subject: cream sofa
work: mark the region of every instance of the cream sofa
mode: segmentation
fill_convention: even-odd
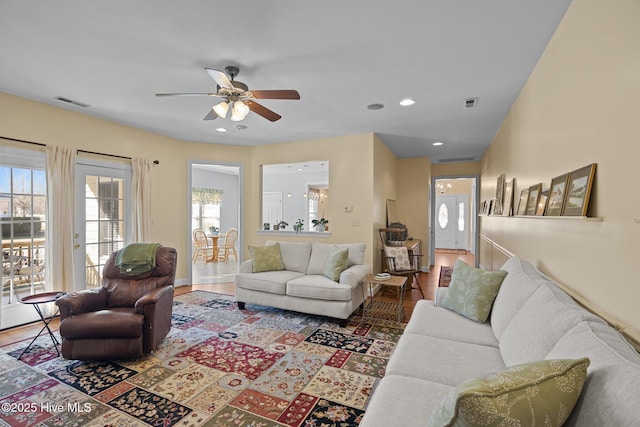
[[[282,242],[268,241],[267,244],[278,243],[285,270],[269,271],[253,273],[252,259],[243,261],[239,268],[239,273],[236,277],[236,299],[240,309],[244,309],[246,304],[256,304],[274,307],[311,314],[323,315],[339,319],[342,326],[346,325],[346,320],[363,302],[363,291],[359,282],[371,272],[371,266],[364,262],[365,243],[334,244],[310,242]],[[348,248],[347,269],[342,272],[337,282],[323,276],[323,270],[332,251],[337,248]]]
[[[454,388],[467,379],[483,377],[491,372],[503,370],[509,366],[545,359],[574,359],[589,357],[590,364],[580,398],[565,425],[581,427],[624,426],[640,426],[640,356],[622,336],[599,317],[577,305],[571,297],[535,269],[530,263],[515,257],[507,261],[501,269],[508,273],[501,286],[492,308],[490,323],[477,323],[438,305],[448,288],[439,288],[436,302],[422,300],[418,302],[409,322],[388,363],[385,375],[371,397],[360,427],[426,426],[430,417]]]

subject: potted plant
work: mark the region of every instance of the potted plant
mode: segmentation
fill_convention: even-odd
[[[219,228],[214,226],[212,226],[208,227],[208,228],[211,235],[217,235],[219,232]]]
[[[303,220],[299,218],[293,227],[296,232],[298,232],[302,231],[304,226],[304,222]]]
[[[320,220],[316,219],[312,220],[313,225],[318,231],[323,232],[324,232],[329,221],[323,217]]]

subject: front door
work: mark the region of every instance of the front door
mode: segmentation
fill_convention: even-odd
[[[468,228],[469,224],[468,205],[468,195],[440,195],[436,197],[435,226],[435,248],[458,249],[467,249],[468,243]]]
[[[131,171],[130,167],[104,162],[98,164],[76,164],[76,211],[74,241],[74,267],[76,290],[99,287],[101,284],[102,268],[111,253],[123,247],[131,241],[130,206],[130,195]]]

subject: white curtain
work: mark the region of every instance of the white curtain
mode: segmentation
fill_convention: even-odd
[[[45,260],[46,285],[49,290],[59,290],[70,291],[75,290],[73,257],[74,233],[74,174],[76,155],[75,149],[46,145],[47,205],[46,251]]]
[[[153,164],[151,160],[132,158],[132,202],[133,226],[133,242],[149,242],[151,233],[151,173]]]

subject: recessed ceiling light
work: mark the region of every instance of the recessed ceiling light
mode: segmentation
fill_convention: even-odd
[[[436,146],[441,146],[445,143],[438,141],[436,142],[435,142],[431,145]]]
[[[225,128],[216,128],[216,131],[222,133],[228,132],[229,131]]]
[[[384,108],[384,106],[383,104],[375,103],[367,106],[368,109],[371,110],[378,110]]]
[[[415,100],[408,98],[407,98],[400,101],[400,105],[403,106],[409,106],[415,104]]]

